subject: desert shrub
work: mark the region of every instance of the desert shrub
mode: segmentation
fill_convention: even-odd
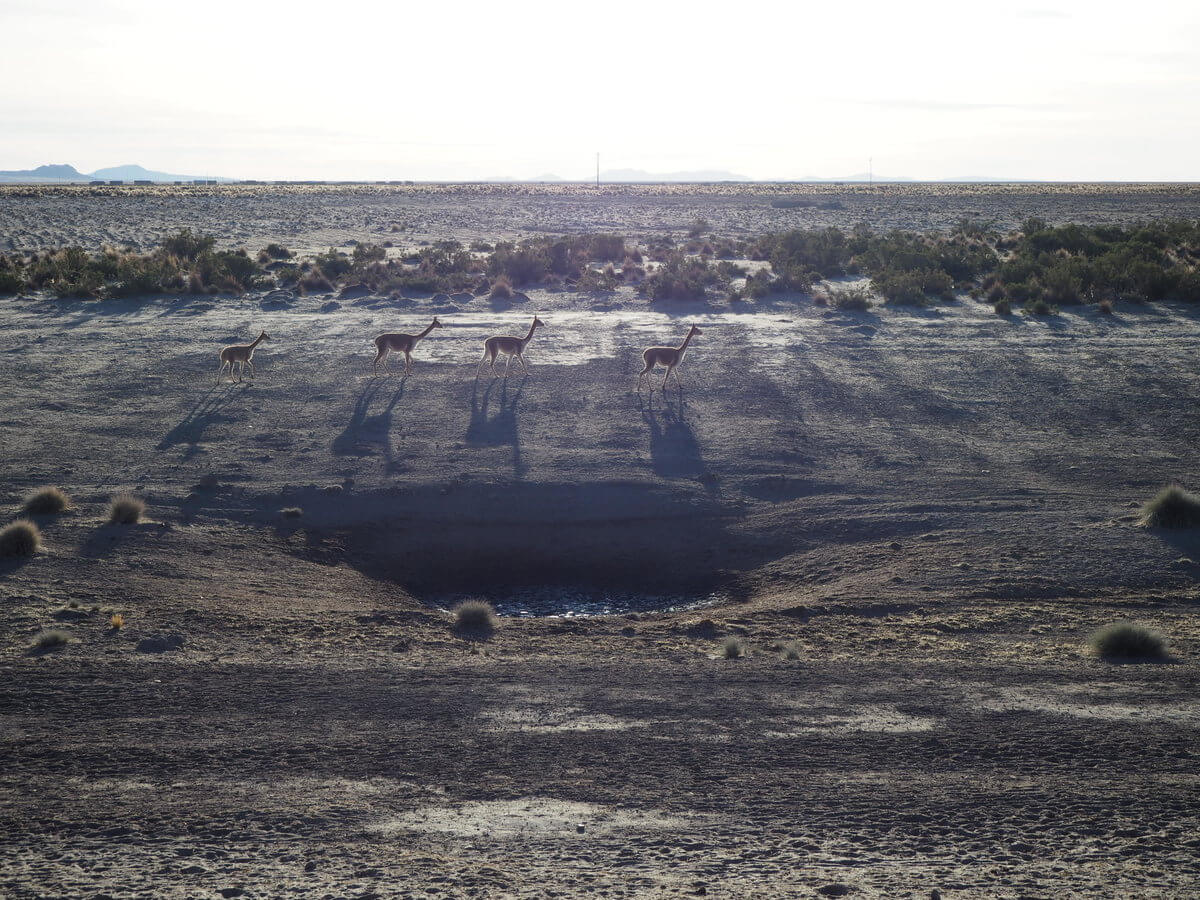
[[[1103,299],[1098,305],[1099,312],[1104,315],[1114,315],[1114,305],[1112,301],[1108,299]]]
[[[1001,298],[993,303],[993,309],[997,315],[1007,316],[1012,314],[1012,309],[1011,302],[1006,298]]]
[[[624,259],[627,254],[624,238],[616,234],[599,233],[583,237],[582,242],[590,259],[598,261],[619,261]]]
[[[1047,303],[1043,298],[1027,300],[1023,305],[1023,310],[1027,315],[1048,316],[1057,312],[1056,308]]]
[[[710,225],[705,219],[698,219],[690,225],[687,232],[689,237],[693,238],[697,238],[704,234],[710,230]]]
[[[748,274],[748,270],[746,266],[736,264],[726,259],[722,259],[716,266],[717,274],[724,279],[729,280],[736,278],[744,277]]]
[[[497,624],[495,613],[491,605],[481,600],[466,600],[457,605],[454,610],[454,630],[458,633],[466,635],[487,636],[494,632]]]
[[[492,299],[511,299],[514,295],[514,291],[511,283],[506,275],[498,275],[492,282],[489,297]]]
[[[298,507],[289,507],[281,509],[280,514],[286,518],[300,518],[303,514],[302,508]]]
[[[27,514],[46,515],[58,514],[66,510],[70,505],[69,497],[57,487],[48,486],[38,489],[26,497],[22,508]]]
[[[0,557],[8,558],[30,556],[36,552],[41,543],[41,535],[36,523],[26,519],[20,519],[0,529]]]
[[[494,249],[492,244],[485,241],[477,241],[472,242],[469,246],[469,248],[472,252],[483,253],[490,253]]]
[[[1105,658],[1148,659],[1163,659],[1167,655],[1165,639],[1158,633],[1145,627],[1129,622],[1118,622],[1100,628],[1090,636],[1088,642],[1093,651]]]
[[[800,659],[802,655],[800,647],[794,642],[789,642],[783,646],[782,651],[783,658],[790,661],[795,661]]]
[[[279,260],[290,259],[294,256],[289,249],[277,243],[269,243],[261,252],[260,257],[264,257],[271,260]]]
[[[744,654],[744,648],[742,642],[736,637],[730,636],[723,642],[722,649],[722,654],[725,659],[734,659],[741,658]]]
[[[301,275],[297,283],[300,289],[305,292],[328,292],[334,290],[334,284],[319,267],[313,267]]]
[[[861,287],[849,287],[847,288],[830,288],[827,292],[827,305],[840,310],[865,311],[871,308],[870,292]]]
[[[110,501],[109,522],[117,524],[134,524],[139,522],[145,510],[145,503],[140,499],[127,493],[114,496]]]
[[[386,250],[382,247],[378,245],[365,243],[356,245],[352,254],[353,267],[362,267],[373,262],[380,262],[386,259],[387,255]]]
[[[215,245],[215,237],[195,234],[188,227],[173,235],[164,239],[161,244],[162,251],[183,260],[194,261],[203,255],[212,252]]]
[[[1168,485],[1141,507],[1140,524],[1146,527],[1177,529],[1194,528],[1200,526],[1200,496],[1187,491],[1179,485]]]
[[[945,297],[952,297],[953,281],[948,274],[934,269],[916,270],[903,270],[889,269],[872,276],[872,284],[875,290],[886,298],[887,302],[904,305],[918,305],[924,303],[930,295]]]
[[[23,290],[25,282],[21,269],[14,266],[8,267],[0,267],[0,296],[14,294],[16,294]]]
[[[639,287],[638,291],[656,301],[700,301],[705,299],[708,287],[719,282],[717,274],[709,264],[699,259],[675,253],[663,264],[650,273]]]
[[[327,276],[333,279],[348,274],[353,268],[353,263],[350,257],[340,251],[330,248],[325,252],[316,256],[313,261],[314,267],[318,268]]]
[[[56,629],[48,629],[39,632],[32,640],[31,649],[37,651],[47,651],[60,649],[69,643],[70,637],[67,632]]]
[[[125,619],[123,615],[119,613],[115,613],[110,616],[109,624],[112,629],[118,630],[124,627]]]

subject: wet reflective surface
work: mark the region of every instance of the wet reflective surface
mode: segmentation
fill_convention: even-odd
[[[465,600],[483,600],[491,604],[499,615],[514,617],[578,617],[692,609],[729,601],[728,596],[718,592],[701,595],[657,595],[629,592],[543,586],[519,589],[495,595],[467,594],[450,594],[430,598],[428,602],[440,608],[451,609]]]

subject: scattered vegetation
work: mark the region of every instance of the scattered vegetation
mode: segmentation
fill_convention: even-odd
[[[1200,526],[1200,496],[1187,491],[1179,485],[1169,485],[1161,490],[1141,508],[1140,524],[1147,527],[1174,529],[1194,528]]]
[[[1166,642],[1162,635],[1143,626],[1128,622],[1118,622],[1106,626],[1098,630],[1091,635],[1088,642],[1093,651],[1105,658],[1145,659],[1163,659],[1167,657]]]
[[[722,646],[722,656],[726,659],[737,659],[744,656],[744,648],[742,642],[737,637],[729,636],[724,642]]]
[[[119,630],[124,627],[125,622],[124,615],[117,613],[111,615],[109,622],[110,627],[114,630]]]
[[[25,500],[23,506],[23,511],[28,514],[37,515],[52,515],[64,512],[70,505],[69,497],[57,487],[48,486],[39,489],[30,494]]]
[[[299,507],[289,507],[281,509],[281,515],[287,518],[299,518],[303,516],[303,509]]]
[[[454,610],[454,631],[465,636],[485,638],[491,635],[497,627],[497,621],[495,613],[491,605],[481,600],[467,600],[456,606]]]
[[[789,642],[783,646],[782,651],[783,659],[791,661],[795,661],[801,659],[801,651],[799,646],[794,642]]]
[[[70,640],[70,633],[57,629],[48,629],[39,632],[33,639],[30,650],[44,652],[60,649],[68,644]]]
[[[0,557],[7,558],[32,556],[41,545],[41,535],[36,523],[26,519],[19,519],[0,530]]]
[[[829,288],[825,293],[827,305],[839,310],[860,311],[868,311],[872,305],[869,291],[862,287],[847,287],[845,288]]]
[[[111,500],[109,522],[116,524],[135,524],[139,522],[145,510],[145,503],[140,499],[127,493],[114,496]]]
[[[39,289],[60,297],[104,298],[181,292],[216,293],[291,286],[307,291],[331,291],[340,285],[363,284],[376,293],[484,291],[502,275],[513,288],[541,284],[586,290],[607,289],[623,281],[637,283],[654,299],[701,300],[710,288],[745,275],[745,270],[727,261],[743,255],[770,263],[767,274],[753,277],[735,296],[761,297],[778,292],[809,292],[818,281],[857,273],[871,278],[871,291],[891,304],[919,304],[968,294],[985,299],[999,309],[1002,300],[1038,316],[1070,304],[1170,299],[1200,303],[1200,222],[1168,221],[1128,225],[1051,225],[1032,217],[1010,234],[998,234],[990,225],[965,221],[949,232],[874,231],[868,227],[799,229],[769,234],[747,243],[711,236],[708,222],[696,221],[682,244],[667,234],[644,241],[642,249],[614,233],[538,237],[497,243],[440,241],[401,256],[388,256],[387,246],[361,242],[349,253],[333,249],[301,261],[287,248],[273,242],[251,258],[244,249],[218,250],[214,238],[183,229],[147,253],[109,248],[94,254],[75,246],[34,254],[0,254],[0,295]],[[643,249],[650,260],[663,264],[652,271],[644,268]]]

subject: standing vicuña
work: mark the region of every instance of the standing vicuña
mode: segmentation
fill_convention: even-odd
[[[252,360],[255,348],[262,342],[270,338],[264,330],[250,345],[234,345],[223,348],[220,353],[221,365],[218,372],[218,384],[227,365],[232,377],[235,364],[240,364],[237,381],[241,381],[247,365],[249,366],[251,375],[255,375],[255,369]]]
[[[374,362],[374,373],[378,375],[378,364],[383,360],[385,373],[387,368],[386,360],[390,351],[402,352],[405,357],[405,375],[411,374],[411,354],[417,342],[424,338],[435,328],[443,327],[435,315],[429,326],[423,331],[416,335],[397,333],[386,333],[378,335],[374,340],[377,352]]]
[[[678,384],[682,385],[676,369],[682,359],[692,337],[703,333],[693,324],[679,347],[649,347],[642,353],[645,367],[639,375],[638,382],[638,390],[641,390],[642,378],[647,376],[656,365],[665,366],[667,371],[661,387],[665,391],[668,379],[674,372]]]
[[[514,357],[519,360],[524,371],[528,373],[529,369],[523,355],[523,351],[531,339],[536,328],[546,324],[535,316],[528,333],[524,338],[509,336],[495,336],[488,338],[485,342],[485,352],[479,363],[477,370],[490,359],[491,363],[491,370],[494,375],[496,358],[498,353],[506,354],[507,358],[504,377],[507,378],[509,367]]]

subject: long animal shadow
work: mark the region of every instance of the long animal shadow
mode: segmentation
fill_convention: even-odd
[[[519,433],[518,404],[529,376],[522,376],[510,396],[509,379],[492,379],[480,395],[479,379],[476,379],[472,392],[470,418],[464,438],[468,444],[481,447],[494,446],[511,446],[514,478],[523,479],[526,470],[522,457]],[[498,408],[492,415],[493,390]]]
[[[680,387],[677,399],[671,399],[671,393],[664,395],[662,408],[656,407],[652,396],[647,403],[639,399],[639,409],[649,429],[651,465],[655,474],[668,478],[693,478],[703,481],[711,492],[713,483],[694,432],[684,415],[683,391]]]
[[[356,400],[349,421],[342,432],[332,441],[332,449],[335,454],[366,456],[373,455],[382,450],[388,470],[393,471],[400,468],[394,457],[391,441],[392,422],[394,410],[404,396],[407,379],[402,380],[382,410],[372,415],[370,411],[371,404],[380,393],[380,389],[386,382],[374,379],[368,382]]]
[[[240,399],[248,388],[248,384],[218,385],[211,387],[179,423],[163,436],[155,449],[164,451],[179,444],[186,444],[190,445],[184,456],[190,457],[200,452],[199,444],[203,441],[205,431],[210,425],[236,421],[236,416],[227,414],[223,411],[236,399]]]

